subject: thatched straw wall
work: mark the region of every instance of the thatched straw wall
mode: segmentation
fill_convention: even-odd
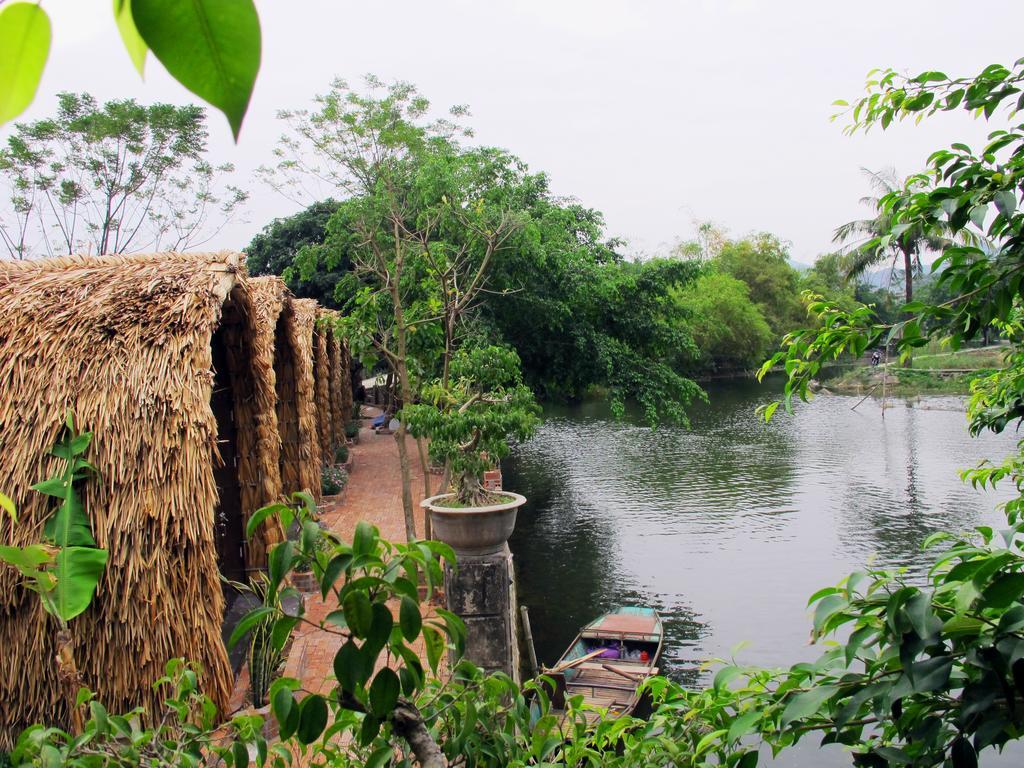
[[[346,441],[345,426],[351,415],[351,403],[346,411],[344,404],[345,400],[343,392],[346,387],[350,389],[342,344],[334,328],[330,328],[328,339],[329,345],[330,379],[329,385],[332,417],[332,437],[334,445],[340,445]],[[333,312],[327,316],[333,318]]]
[[[0,520],[0,543],[22,545],[39,540],[41,522],[49,513],[48,500],[28,487],[56,470],[56,460],[45,455],[60,432],[66,410],[73,409],[81,426],[96,433],[87,457],[99,470],[99,478],[84,482],[83,497],[99,545],[109,550],[109,562],[91,609],[71,622],[75,656],[86,683],[115,712],[139,704],[156,709],[163,698],[150,689],[169,657],[184,656],[203,665],[205,690],[224,708],[233,681],[221,638],[223,599],[219,581],[215,519],[218,497],[212,458],[217,449],[217,424],[212,408],[212,338],[224,312],[246,317],[249,299],[238,287],[240,259],[236,254],[161,254],[147,257],[70,257],[39,262],[0,264],[0,487],[15,500],[22,517],[17,525]],[[68,712],[53,660],[55,627],[34,594],[17,585],[12,569],[0,571],[0,748],[21,729],[35,721],[67,723]],[[244,322],[225,341],[236,366],[244,366],[247,340]],[[245,439],[259,440],[249,423],[237,423],[239,449]]]
[[[298,418],[298,441],[296,447],[296,463],[298,470],[295,475],[295,484],[292,488],[286,483],[285,492],[290,494],[292,489],[307,488],[317,499],[321,493],[321,471],[322,459],[316,403],[316,389],[314,380],[313,327],[316,321],[316,302],[311,299],[295,299],[291,301],[292,321],[287,327],[295,350],[295,399]]]
[[[260,507],[278,500],[284,488],[282,474],[282,441],[284,432],[297,422],[292,381],[281,381],[278,372],[283,360],[288,362],[295,354],[291,338],[280,331],[290,314],[285,307],[291,302],[288,290],[281,278],[268,276],[244,280],[240,286],[247,298],[250,309],[244,320],[251,342],[248,366],[251,376],[238,374],[232,377],[236,422],[253,424],[254,429],[239,432],[238,445],[242,511],[245,519]],[[261,534],[245,544],[247,568],[265,569],[269,547],[283,539],[283,532],[275,521],[264,525]],[[240,358],[244,366],[246,354]]]
[[[352,374],[351,370],[352,362],[350,351],[347,343],[343,339],[340,346],[341,350],[340,377],[341,399],[341,410],[343,417],[342,429],[344,433],[344,425],[352,419],[353,407],[354,406],[352,383]]]
[[[318,433],[323,460],[326,462],[333,458],[333,442],[334,432],[330,388],[330,345],[327,331],[319,321],[314,330],[314,376],[316,391],[316,397],[318,424]]]

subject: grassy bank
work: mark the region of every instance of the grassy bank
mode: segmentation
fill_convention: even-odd
[[[961,395],[969,393],[971,381],[987,375],[1002,366],[1005,347],[993,346],[977,349],[959,350],[955,352],[926,352],[915,356],[910,367],[904,367],[895,362],[875,367],[861,366],[851,368],[822,382],[828,390],[842,394],[873,394],[881,397],[884,375],[886,395],[899,397],[935,394]]]

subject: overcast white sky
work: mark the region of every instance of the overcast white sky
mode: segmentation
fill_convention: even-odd
[[[261,226],[297,207],[252,179],[252,169],[267,161],[280,130],[275,110],[304,106],[337,75],[356,82],[366,73],[414,82],[435,105],[469,104],[477,142],[505,147],[551,177],[554,190],[605,212],[609,234],[629,240],[631,251],[653,253],[693,234],[695,219],[711,219],[735,235],[766,229],[792,242],[793,258],[807,263],[829,248],[833,227],[863,213],[856,202],[868,189],[859,169],[895,166],[903,175],[920,168],[931,150],[958,140],[980,142],[988,128],[961,115],[849,138],[830,119],[834,99],[858,96],[869,68],[887,66],[914,71],[937,68],[951,74],[970,74],[993,62],[1011,63],[1023,54],[1024,3],[1019,0],[862,0],[858,2],[721,0],[555,0],[372,2],[337,0],[258,0],[264,35],[263,62],[253,101],[237,146],[222,115],[210,113],[212,159],[234,162],[252,196],[245,218],[225,229],[212,246],[242,248]],[[135,74],[117,36],[108,0],[45,0],[55,25],[53,52],[30,119],[50,113],[58,90],[89,91],[102,100],[130,96],[142,101],[190,102],[190,97],[150,56],[145,84]]]

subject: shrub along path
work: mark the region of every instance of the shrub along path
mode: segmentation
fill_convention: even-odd
[[[354,464],[347,487],[338,497],[325,497],[321,519],[345,541],[351,541],[357,522],[364,520],[378,527],[382,537],[393,541],[404,542],[406,538],[402,501],[400,468],[396,442],[393,435],[377,435],[368,427],[369,421],[364,419],[359,443],[351,448]],[[333,686],[333,659],[341,644],[341,638],[304,623],[297,628],[284,672],[284,676],[301,679],[305,691],[327,693]],[[416,508],[417,537],[422,537],[424,530],[423,512],[418,505],[423,497],[423,478],[414,441],[409,439],[409,454],[413,464],[412,486]],[[311,622],[318,623],[338,605],[326,603],[317,594],[306,597],[306,615]],[[418,638],[413,647],[427,666],[422,639]],[[422,610],[425,618],[431,615],[430,605],[424,604]],[[397,603],[392,609],[397,621]],[[438,480],[434,477],[431,484],[436,487]]]

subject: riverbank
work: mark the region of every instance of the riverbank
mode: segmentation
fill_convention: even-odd
[[[1006,346],[998,345],[975,349],[959,350],[955,352],[917,355],[913,358],[910,367],[903,367],[898,361],[873,367],[865,365],[849,368],[840,373],[822,380],[822,387],[839,394],[883,396],[883,389],[886,396],[907,397],[922,395],[969,395],[971,383],[1002,367]]]

